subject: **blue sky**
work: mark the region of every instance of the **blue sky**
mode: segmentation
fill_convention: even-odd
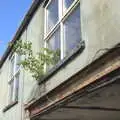
[[[25,14],[29,8],[32,2],[32,0],[0,0],[0,56],[2,56],[7,46],[9,41],[12,40],[13,37],[23,18]]]

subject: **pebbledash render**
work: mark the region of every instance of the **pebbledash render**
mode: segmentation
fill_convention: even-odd
[[[0,64],[0,120],[89,120],[119,120],[120,118],[120,103],[119,105],[120,97],[120,28],[120,10],[119,3],[120,5],[120,0],[51,0],[34,0],[30,8],[25,16],[12,41],[12,46],[9,45],[1,59]],[[37,81],[32,78],[30,73],[22,69],[22,67],[17,64],[21,58],[17,53],[13,53],[12,50],[17,40],[30,41],[32,42],[32,48],[35,55],[41,48],[45,47],[54,50],[60,49],[60,59],[56,65],[51,67],[46,73],[45,76]]]

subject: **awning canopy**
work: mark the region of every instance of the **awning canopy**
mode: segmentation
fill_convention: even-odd
[[[100,119],[107,120],[105,119],[112,120],[119,120],[120,118],[120,103],[119,105],[120,97],[120,54],[120,50],[119,48],[106,54],[99,59],[92,63],[84,69],[80,71],[71,77],[65,82],[43,96],[34,101],[26,106],[25,109],[29,111],[31,120],[56,120],[54,119],[61,120],[88,120],[86,119],[95,120],[102,120]]]
[[[118,77],[115,78],[117,79],[111,79],[111,83],[109,82],[110,84],[106,84],[104,83],[101,87],[101,84],[99,88],[97,85],[97,88],[92,91],[92,88],[90,92],[91,93],[85,94],[87,95],[80,97],[82,96],[76,96],[76,99],[69,103],[62,105],[58,105],[58,107],[56,110],[52,110],[47,113],[46,113],[41,116],[38,116],[34,119],[39,120],[120,120],[120,76]],[[112,81],[113,80],[115,81]]]

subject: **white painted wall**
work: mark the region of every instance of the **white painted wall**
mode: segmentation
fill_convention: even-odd
[[[72,61],[67,65],[64,67],[47,81],[39,86],[35,86],[38,87],[35,89],[39,89],[44,88],[43,92],[38,95],[39,91],[38,93],[35,93],[36,98],[37,98],[44,95],[65,81],[77,72],[79,71],[87,65],[99,57],[109,49],[113,47],[117,44],[120,43],[119,36],[120,38],[120,22],[119,5],[118,5],[120,2],[119,0],[106,0],[100,1],[102,0],[97,0],[93,2],[89,0],[81,0],[81,26],[82,38],[85,42],[86,47],[85,48],[83,52],[79,55]]]
[[[37,98],[47,93],[51,90],[65,81],[77,72],[93,61],[93,57],[95,59],[107,51],[103,49],[114,47],[113,46],[120,42],[119,37],[120,39],[120,12],[119,14],[120,9],[119,7],[120,1],[118,0],[81,0],[81,25],[82,39],[85,40],[86,47],[85,47],[84,51],[68,64],[59,71],[52,77],[47,81],[39,86],[37,85],[36,81],[34,81],[28,73],[22,70],[21,73],[20,86],[19,95],[19,99],[18,104],[14,106],[10,109],[4,113],[2,111],[4,107],[8,104],[8,91],[9,69],[9,56],[8,58],[4,63],[4,64],[1,69],[0,78],[0,120],[23,120],[24,118],[24,113],[23,109],[24,105],[25,104],[34,97]],[[40,47],[43,47],[43,43],[44,19],[44,14],[43,9],[41,6],[35,14],[33,18],[21,37],[22,40],[30,40],[33,44],[33,49],[35,53],[39,51]],[[97,51],[101,51],[99,52],[97,54]]]

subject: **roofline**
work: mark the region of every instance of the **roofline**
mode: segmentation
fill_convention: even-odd
[[[17,40],[19,39],[21,35],[27,27],[30,22],[30,21],[34,15],[37,10],[39,6],[44,0],[34,0],[31,6],[25,16],[22,22],[21,23],[21,24],[17,30],[17,31],[14,36],[12,40],[11,41],[13,44],[10,46],[8,46],[2,57],[0,61],[0,69],[6,60],[13,47],[13,45],[16,41]]]

